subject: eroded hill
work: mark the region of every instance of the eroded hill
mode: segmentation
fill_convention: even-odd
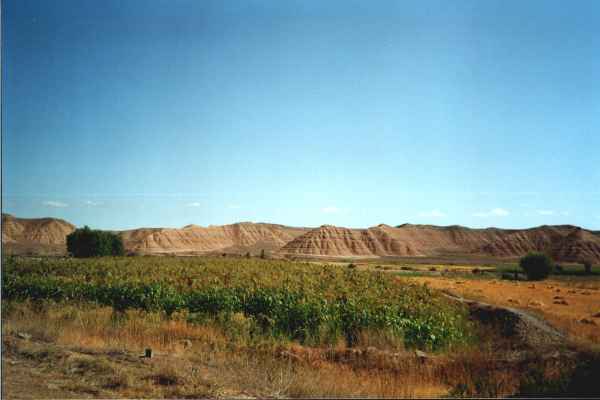
[[[28,219],[15,217],[9,214],[2,214],[2,243],[4,248],[10,253],[34,253],[38,254],[55,253],[64,253],[66,250],[66,236],[75,230],[75,226],[64,220],[52,218],[38,218]]]
[[[264,250],[284,256],[365,257],[409,257],[459,255],[463,256],[478,255],[506,258],[520,257],[530,251],[546,252],[557,260],[579,262],[584,258],[600,264],[600,234],[570,225],[544,226],[528,229],[513,230],[492,228],[482,229],[472,229],[456,225],[447,227],[405,224],[395,227],[383,224],[365,229],[354,229],[325,225],[315,229],[291,227],[274,224],[244,222],[227,225],[203,227],[195,225],[188,225],[182,228],[142,228],[119,232],[123,239],[127,251],[139,254],[184,254],[220,252],[242,254],[249,252],[256,254]],[[65,252],[65,237],[76,228],[66,221],[51,218],[25,219],[2,214],[2,243],[10,252],[29,253]]]
[[[173,228],[139,229],[121,232],[127,250],[144,254],[163,253],[208,252],[220,251],[237,253],[254,252],[262,250],[276,251],[295,238],[307,232],[309,228],[296,228],[272,224],[243,222],[229,225],[202,227],[191,225],[178,229]]]
[[[433,256],[459,254],[474,254],[501,257],[519,257],[530,251],[540,251],[548,253],[558,260],[578,262],[583,259],[589,259],[600,263],[600,237],[594,233],[575,226],[545,226],[522,230],[509,230],[493,228],[481,229],[472,229],[459,226],[440,227],[436,226],[407,224],[396,227],[381,224],[367,229],[350,229],[324,225],[296,238],[281,248],[280,252],[284,254],[322,256],[362,256],[366,257],[389,256]]]

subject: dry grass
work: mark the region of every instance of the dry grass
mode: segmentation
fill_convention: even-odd
[[[8,397],[27,394],[14,392],[27,391],[37,384],[46,385],[48,373],[59,374],[57,385],[62,392],[53,392],[53,397],[143,397],[160,398],[253,396],[258,397],[349,397],[437,397],[450,394],[496,396],[514,394],[518,389],[522,378],[520,369],[497,361],[499,343],[492,332],[483,332],[490,339],[474,349],[466,347],[451,354],[439,355],[422,360],[400,346],[398,340],[377,332],[361,332],[359,348],[348,349],[343,342],[327,347],[310,348],[287,342],[249,344],[244,338],[233,342],[228,332],[217,326],[188,324],[182,316],[169,320],[155,314],[131,312],[124,318],[115,318],[110,309],[98,307],[80,307],[73,305],[47,306],[40,309],[27,304],[14,304],[8,314],[4,313],[5,356],[22,364],[23,369],[11,366],[4,376],[9,381],[15,380],[17,375],[37,371],[26,384],[8,386],[14,391]],[[146,347],[153,348],[155,357],[151,359],[139,358]],[[18,332],[32,334],[32,340],[18,339]],[[34,397],[43,397],[41,389]]]
[[[423,277],[409,278],[422,283],[426,283],[433,288],[449,291],[467,298],[509,307],[525,309],[541,316],[558,329],[568,334],[571,339],[590,344],[600,344],[600,290],[596,289],[600,283],[596,281],[589,282],[581,281],[548,280],[541,282],[508,281],[496,280],[469,280]]]

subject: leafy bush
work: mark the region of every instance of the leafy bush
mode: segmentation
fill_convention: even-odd
[[[118,255],[124,255],[124,248],[122,240],[120,236],[111,232],[91,229],[87,226],[83,228],[77,229],[66,237],[68,252],[74,256],[79,258]]]
[[[582,263],[584,267],[585,273],[587,275],[591,275],[592,273],[592,261],[590,260],[583,260]]]
[[[547,278],[553,271],[554,263],[550,257],[545,254],[541,253],[534,253],[532,252],[521,258],[520,262],[520,266],[523,270],[527,276],[528,280],[542,280]]]

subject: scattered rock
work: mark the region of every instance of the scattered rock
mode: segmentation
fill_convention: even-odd
[[[595,321],[587,318],[583,318],[578,322],[585,324],[593,325],[597,325]]]
[[[591,316],[595,318],[600,318],[600,312],[598,312],[594,314]]]
[[[420,360],[423,362],[424,361],[428,358],[428,355],[424,352],[419,350],[415,350],[415,356]]]
[[[302,358],[299,356],[288,351],[281,351],[280,354],[281,357],[300,362],[302,361]]]
[[[192,341],[188,339],[182,339],[180,343],[182,344],[184,348],[191,348],[192,346]]]
[[[457,284],[462,284],[465,282],[463,281],[457,281],[453,283]]]
[[[554,298],[552,299],[557,300],[563,300],[564,298],[560,296],[554,296]]]
[[[581,292],[580,294],[584,295],[588,295],[592,294],[588,291],[583,291],[585,292]]]
[[[565,300],[564,299],[560,300],[556,300],[555,299],[554,304],[561,305],[566,305],[570,304]]]
[[[515,299],[510,298],[506,300],[508,301],[508,302],[516,304],[520,304],[520,301]]]
[[[17,337],[18,337],[25,340],[29,340],[33,337],[32,336],[31,334],[19,332],[18,334],[17,332]]]
[[[530,289],[535,289],[536,288],[534,284],[531,285],[527,287]]]
[[[554,291],[558,293],[562,291],[558,288]]]
[[[543,302],[539,301],[530,301],[529,304],[529,306],[536,307],[540,307],[540,308],[545,306]]]

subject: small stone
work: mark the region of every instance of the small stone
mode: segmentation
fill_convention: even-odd
[[[427,358],[428,357],[426,353],[422,351],[418,350],[415,350],[415,354],[417,358],[423,360]]]
[[[558,288],[554,291],[558,293],[562,291]]]
[[[560,300],[556,300],[555,299],[554,304],[561,305],[566,305],[570,304],[565,300],[564,299]]]
[[[531,301],[530,303],[529,301],[529,306],[538,307],[543,307],[545,306],[543,302],[539,301]]]
[[[23,333],[19,332],[18,334],[17,332],[17,337],[18,337],[25,340],[30,340],[32,337],[32,335],[27,333]]]
[[[591,316],[595,318],[600,318],[600,312],[598,312],[594,314]]]
[[[506,300],[508,301],[508,302],[516,304],[520,304],[519,300],[514,299],[510,298]]]
[[[363,353],[364,356],[367,357],[371,357],[375,356],[378,352],[377,348],[376,348],[373,346],[368,346]]]
[[[563,300],[564,298],[560,296],[554,296],[554,298],[552,299],[557,300]]]
[[[592,294],[588,291],[583,291],[585,292],[581,292],[580,294],[584,295],[588,295]]]
[[[187,339],[183,339],[185,340],[181,340],[181,344],[182,344],[184,348],[190,348],[192,347],[192,343],[191,340]]]
[[[595,325],[596,325],[596,322],[593,320],[586,318],[584,318],[579,321],[579,322],[584,324]]]

